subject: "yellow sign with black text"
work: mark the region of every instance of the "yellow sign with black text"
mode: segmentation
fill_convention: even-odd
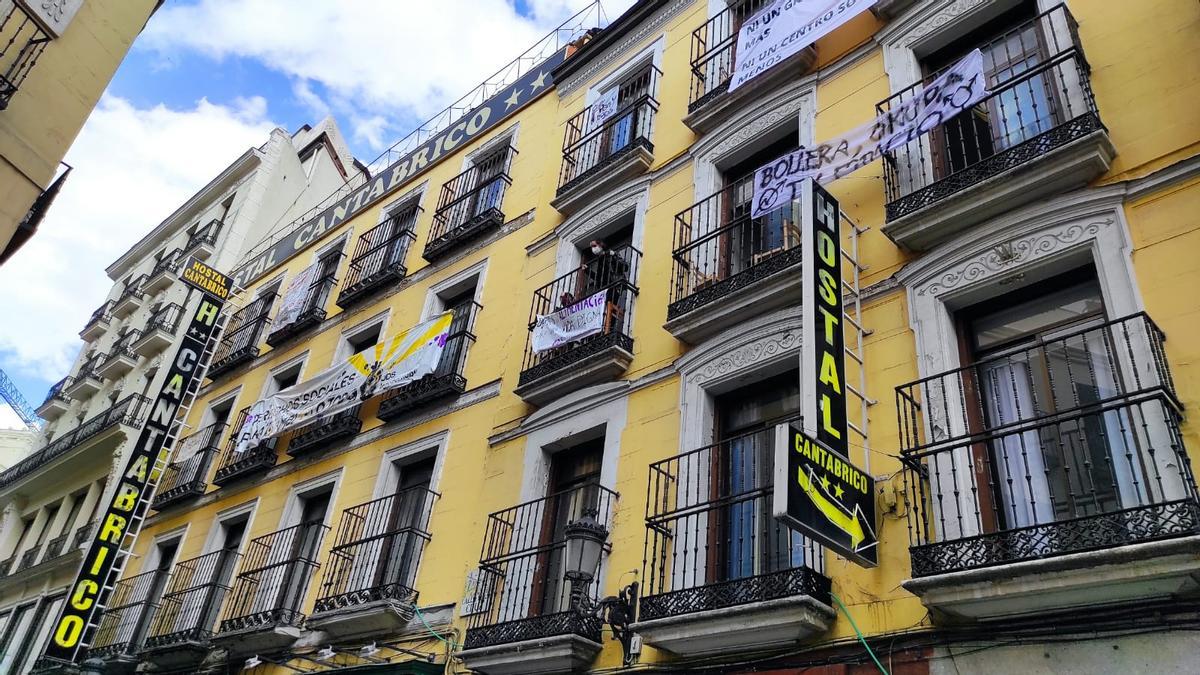
[[[181,269],[179,276],[186,284],[222,301],[227,300],[231,292],[231,281],[228,276],[219,272],[214,268],[193,256],[189,258]]]

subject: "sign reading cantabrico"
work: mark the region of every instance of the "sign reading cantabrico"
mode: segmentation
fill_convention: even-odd
[[[566,52],[564,47],[514,82],[459,118],[458,122],[436,133],[418,147],[391,164],[351,192],[299,227],[293,229],[267,249],[260,252],[233,273],[237,286],[243,288],[270,272],[295,254],[323,238],[335,228],[401,186],[427,171],[473,140],[481,136],[550,90],[554,86],[552,70],[563,62]]]
[[[111,592],[123,541],[134,536],[149,504],[150,493],[155,485],[171,451],[168,441],[179,410],[194,396],[194,387],[205,366],[202,361],[206,346],[216,331],[218,316],[228,293],[227,278],[202,264],[216,276],[210,276],[190,261],[181,274],[187,283],[203,290],[164,379],[162,387],[151,403],[145,425],[138,436],[84,556],[82,566],[68,593],[66,602],[53,627],[44,656],[64,662],[79,662]]]
[[[222,301],[227,300],[231,291],[229,277],[225,275],[193,256],[188,259],[180,273],[180,277],[186,284]]]

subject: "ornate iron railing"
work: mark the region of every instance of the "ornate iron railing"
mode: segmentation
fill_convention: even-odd
[[[214,379],[238,366],[251,360],[258,355],[260,340],[266,326],[270,324],[269,314],[277,294],[271,293],[256,298],[231,316],[221,341],[214,353],[207,375],[209,379]]]
[[[36,546],[23,552],[19,559],[16,567],[14,573],[23,571],[32,567],[36,564],[42,549],[41,544]]]
[[[212,460],[219,448],[221,439],[227,426],[223,423],[214,423],[180,439],[177,443],[173,458],[164,471],[152,504],[153,509],[162,510],[190,498],[203,495],[207,487],[207,476]]]
[[[73,382],[73,378],[67,376],[50,387],[42,404],[44,406],[54,400],[60,401],[64,403],[70,403],[70,398],[66,395],[65,391]]]
[[[368,297],[374,292],[403,279],[407,273],[406,260],[409,248],[415,237],[416,220],[422,209],[415,203],[394,213],[384,222],[361,235],[350,261],[345,281],[339,293],[336,303],[344,309]]]
[[[216,219],[212,219],[208,224],[194,232],[190,237],[185,247],[185,252],[190,252],[202,245],[215,246],[216,242],[223,227],[223,221]]]
[[[1059,5],[981,46],[993,71],[989,76],[989,95],[973,108],[935,127],[931,132],[885,155],[884,172],[887,220],[901,218],[991,178],[1039,158],[1084,136],[1103,129],[1090,84],[1090,68],[1082,52],[1074,19],[1064,5]],[[917,82],[877,104],[879,113],[919,95],[926,82]]]
[[[16,562],[17,556],[14,554],[9,557],[0,561],[0,576],[6,576],[13,573],[13,567]]]
[[[438,494],[424,487],[414,487],[345,510],[322,583],[321,593],[315,605],[315,612],[323,612],[382,600],[415,603],[417,595],[415,588],[416,574],[425,545],[430,540],[429,523],[432,506]]]
[[[181,306],[175,303],[171,303],[163,306],[156,310],[151,316],[147,322],[144,333],[148,333],[154,330],[160,330],[173,335],[178,327],[181,320],[183,311]]]
[[[304,331],[317,325],[327,317],[325,307],[333,289],[337,282],[336,274],[342,255],[340,253],[330,259],[324,259],[318,264],[322,265],[321,273],[303,292],[298,301],[300,306],[298,312],[290,322],[281,323],[277,311],[271,332],[267,335],[266,342],[275,348]]]
[[[596,484],[587,484],[491,514],[487,521],[480,563],[480,578],[473,605],[481,611],[469,616],[465,647],[472,648],[571,634],[579,635],[600,642],[601,623],[595,616],[583,616],[571,608],[571,589],[564,576],[566,571],[566,552],[565,525],[593,511],[596,521],[611,530],[618,494]],[[600,583],[594,582],[584,591],[593,601],[598,599]]]
[[[824,548],[775,520],[772,511],[774,453],[772,428],[730,438],[650,465],[646,522],[644,593],[640,601],[641,619],[648,620],[802,595],[830,604],[830,580],[824,576]]]
[[[691,80],[688,112],[693,112],[726,92],[734,70],[737,38],[743,21],[769,3],[768,0],[746,0],[735,3],[715,15],[692,33],[690,62],[691,68]]]
[[[276,451],[277,437],[272,437],[252,447],[245,448],[239,452],[237,448],[239,434],[248,422],[250,406],[240,411],[236,420],[232,426],[233,432],[228,439],[213,478],[213,483],[223,485],[275,466],[278,458]]]
[[[133,346],[142,336],[142,332],[138,330],[134,329],[125,332],[117,341],[113,343],[104,361],[105,364],[117,358],[122,357],[136,361],[138,357],[134,351]]]
[[[111,319],[110,311],[113,303],[110,299],[104,303],[97,309],[93,312],[85,326],[81,332],[86,333],[93,327],[102,322],[107,324]]]
[[[157,260],[149,276],[151,279],[163,273],[174,273],[181,261],[183,250],[176,248]]]
[[[1200,533],[1200,512],[1192,469],[1179,428],[1182,408],[1176,396],[1164,353],[1162,333],[1144,312],[1073,332],[1042,335],[1031,345],[896,388],[902,455],[910,505],[909,519],[914,576],[922,576]]]
[[[73,548],[81,548],[85,545],[96,530],[98,522],[94,521],[83,525],[75,530],[72,545]]]
[[[422,256],[427,260],[435,260],[462,244],[486,232],[500,227],[505,221],[502,205],[506,189],[512,183],[508,173],[512,158],[518,152],[510,146],[489,154],[464,172],[446,182],[442,187],[429,236]]]
[[[62,556],[68,552],[67,545],[72,534],[69,523],[64,526],[64,531],[49,541],[46,546],[46,552],[44,556],[44,560],[48,560]]]
[[[307,455],[341,440],[354,437],[362,429],[361,404],[348,409],[322,416],[306,424],[301,425],[292,430],[286,452],[293,457]]]
[[[20,5],[15,3],[9,3],[4,15],[0,22],[0,110],[6,109],[22,83],[32,69],[51,38],[42,29],[35,20],[30,17]]]
[[[250,541],[243,556],[243,568],[234,581],[225,614],[219,632],[226,632],[283,625],[300,626],[305,618],[300,609],[310,579],[318,570],[317,553],[328,527],[318,522],[309,522],[274,532]]]
[[[641,252],[632,246],[623,246],[593,258],[535,291],[529,317],[527,342],[522,370],[519,381],[524,384],[567,369],[593,355],[617,346],[632,354],[633,347],[632,328],[633,297],[640,291],[637,284]],[[539,352],[534,351],[533,332],[539,318],[601,294],[604,305],[601,332]]]
[[[676,227],[673,250],[673,280],[667,318],[675,318],[727,296],[758,281],[800,264],[801,236],[796,201],[757,218],[750,217],[753,192],[753,174],[737,181],[676,215]]]
[[[467,354],[476,337],[474,333],[474,321],[481,307],[478,303],[472,302],[461,309],[467,312],[465,319],[456,318],[452,324],[438,365],[433,373],[421,379],[382,394],[376,417],[388,421],[423,405],[462,393],[466,387],[464,371]]]
[[[590,105],[567,122],[563,145],[563,157],[557,194],[561,195],[605,172],[611,165],[640,148],[653,152],[653,144],[650,139],[658,102],[654,97],[661,71],[653,65],[647,65],[644,69],[628,78],[618,86],[620,106],[605,119],[597,121],[598,105]]]
[[[150,622],[159,606],[159,597],[169,575],[168,570],[160,569],[146,572],[120,580],[116,583],[92,641],[88,655],[92,658],[110,658],[122,655],[132,655],[139,649],[149,627]]]
[[[149,276],[144,274],[130,280],[126,283],[114,304],[114,306],[120,305],[127,300],[134,298],[140,299],[144,296],[143,287]]]
[[[0,474],[0,489],[5,487],[36,471],[77,445],[118,424],[122,424],[132,427],[140,427],[150,401],[141,395],[131,395],[114,404],[106,410],[90,418],[79,426],[65,433]]]
[[[177,563],[172,570],[171,577],[156,611],[145,641],[145,649],[161,649],[187,642],[205,643],[211,638],[224,598],[229,590],[232,573],[240,556],[236,550],[225,549]]]

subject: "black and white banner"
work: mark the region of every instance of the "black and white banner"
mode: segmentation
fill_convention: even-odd
[[[840,136],[810,148],[803,148],[783,156],[760,168],[755,172],[752,217],[759,217],[795,199],[797,186],[809,177],[821,185],[845,176],[916,139],[975,105],[988,96],[981,52],[977,48],[909,99],[895,105],[875,119]]]
[[[601,291],[553,313],[537,316],[532,333],[532,348],[535,353],[540,353],[582,338],[601,333],[603,328],[607,291]]]

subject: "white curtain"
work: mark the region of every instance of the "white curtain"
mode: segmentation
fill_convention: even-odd
[[[1017,434],[1004,435],[990,443],[997,474],[997,508],[1002,509],[1009,529],[1054,521],[1054,512],[1040,439],[1037,431],[1027,431]],[[983,366],[983,383],[989,426],[1000,427],[1035,417],[1032,380],[1028,362],[997,362]]]

